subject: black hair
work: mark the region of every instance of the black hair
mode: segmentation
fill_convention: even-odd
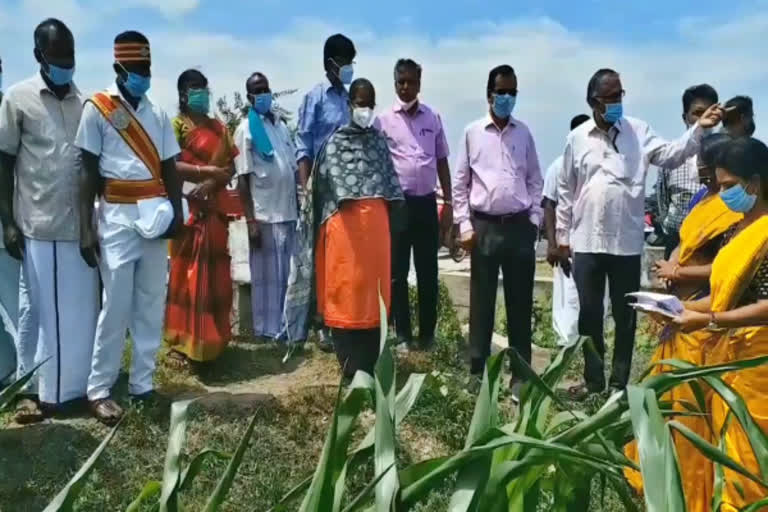
[[[726,133],[720,132],[707,135],[702,138],[700,143],[700,147],[698,155],[698,165],[703,166],[708,166],[712,167],[717,165],[718,160],[721,153],[728,144],[733,141],[732,137]]]
[[[515,74],[514,68],[512,66],[504,64],[496,67],[491,70],[489,74],[487,85],[487,95],[490,96],[495,88],[495,81],[498,76],[514,76]]]
[[[746,127],[746,134],[751,137],[754,133],[756,128],[754,120],[753,101],[749,96],[739,95],[732,98],[725,103],[724,108],[735,107],[735,111],[742,116],[750,118],[749,123]]]
[[[603,79],[608,76],[619,76],[619,73],[612,69],[608,68],[601,68],[593,74],[588,84],[587,91],[587,103],[593,108],[595,102],[594,97],[596,90],[598,86]]]
[[[585,114],[580,114],[572,118],[570,125],[570,129],[573,130],[582,124],[590,119],[590,116],[589,116]]]
[[[38,24],[34,31],[34,47],[44,53],[48,48],[50,44],[52,35],[55,34],[66,38],[74,43],[74,38],[69,28],[61,20],[54,18],[48,18]]]
[[[699,85],[692,86],[685,90],[682,97],[683,110],[683,114],[687,114],[689,111],[693,102],[698,99],[706,100],[711,104],[716,104],[719,100],[718,94],[714,88],[708,84],[701,84]]]
[[[187,102],[185,98],[186,93],[191,83],[201,83],[204,87],[208,87],[208,81],[204,74],[198,70],[194,69],[189,69],[181,73],[177,81],[177,89],[179,96],[179,110],[183,113],[187,113]]]
[[[149,40],[142,33],[135,31],[127,31],[117,35],[114,41],[115,44],[120,43],[138,43],[149,44]]]
[[[326,41],[324,47],[324,66],[326,70],[328,70],[329,60],[336,57],[343,57],[353,61],[356,55],[356,50],[353,42],[347,37],[341,34],[336,34],[329,37]]]
[[[717,158],[717,166],[744,180],[749,180],[756,175],[760,178],[763,198],[768,198],[768,155],[768,147],[760,140],[750,137],[738,137],[732,139],[731,143],[724,147]]]
[[[417,63],[413,60],[409,58],[400,58],[396,63],[394,69],[394,77],[396,81],[399,73],[406,69],[416,72],[418,79],[421,80],[422,72],[422,67]]]
[[[256,71],[251,74],[246,80],[245,85],[246,94],[250,94],[248,90],[248,85],[251,80],[256,77],[261,78],[267,79],[266,75],[262,72]]]
[[[370,88],[373,94],[374,101],[375,99],[375,89],[372,83],[368,79],[364,78],[358,78],[353,81],[350,86],[348,95],[351,102],[355,96],[358,90],[364,88]]]

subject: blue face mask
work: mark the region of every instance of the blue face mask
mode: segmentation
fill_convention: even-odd
[[[135,98],[142,98],[150,88],[151,79],[147,75],[147,77],[131,72],[127,72],[127,78],[122,80],[122,85],[125,87],[129,94]]]
[[[264,115],[270,112],[273,100],[273,96],[272,93],[260,93],[262,94],[253,95],[253,107],[256,112],[262,115]]]
[[[349,64],[338,67],[338,77],[341,82],[345,85],[349,85],[352,83],[354,76],[354,69],[352,64]],[[332,58],[331,61],[336,64]]]
[[[609,104],[605,104],[605,111],[602,115],[603,119],[607,122],[611,124],[615,123],[622,118],[623,114],[623,103],[611,103]]]
[[[190,89],[187,94],[187,105],[190,111],[201,114],[208,114],[210,109],[210,92],[206,89]]]
[[[498,118],[505,119],[511,115],[516,103],[516,97],[509,94],[494,94],[493,104],[492,106],[493,112]]]
[[[738,213],[744,213],[748,212],[753,208],[757,198],[757,195],[748,194],[742,184],[738,184],[720,192],[720,197],[729,209]]]
[[[56,66],[49,64],[45,58],[44,54],[40,52],[41,61],[46,65],[43,67],[43,71],[53,84],[57,86],[62,86],[70,84],[72,81],[75,69],[74,66],[71,68],[65,68]],[[47,65],[47,71],[44,69]]]

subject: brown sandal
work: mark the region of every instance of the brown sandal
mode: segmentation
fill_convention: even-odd
[[[91,411],[96,418],[102,423],[108,426],[113,426],[120,420],[123,415],[123,410],[115,401],[109,398],[92,401],[89,403]]]
[[[45,419],[45,415],[38,402],[30,398],[21,398],[18,402],[15,409],[14,421],[18,424],[23,425],[38,423]]]
[[[170,350],[167,355],[165,361],[168,366],[175,369],[180,370],[190,370],[190,360],[182,353],[178,351],[174,350]]]

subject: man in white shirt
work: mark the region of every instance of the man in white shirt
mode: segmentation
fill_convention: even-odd
[[[98,319],[92,365],[88,383],[88,396],[93,414],[105,424],[114,424],[122,415],[122,408],[110,398],[112,387],[118,377],[127,329],[133,342],[129,386],[129,392],[135,400],[144,400],[152,396],[156,353],[161,345],[167,288],[167,241],[182,224],[181,184],[176,173],[175,158],[180,152],[170,121],[166,113],[146,96],[150,83],[151,60],[149,42],[141,33],[130,31],[117,36],[114,46],[116,82],[104,92],[95,94],[85,105],[75,143],[82,151],[84,170],[81,206],[81,251],[83,259],[91,266],[100,266],[104,290],[103,307]],[[93,225],[93,206],[97,189],[100,193],[97,230]]]
[[[48,19],[36,27],[34,55],[41,68],[33,76],[11,87],[0,105],[0,168],[2,177],[0,205],[0,215],[4,229],[4,243],[9,256],[22,261],[24,287],[21,296],[26,311],[17,341],[18,369],[19,376],[30,371],[36,362],[44,362],[38,373],[40,409],[45,413],[54,413],[65,403],[85,396],[98,306],[98,275],[80,259],[78,185],[81,172],[79,153],[73,145],[82,110],[82,95],[72,80],[75,66],[74,38],[70,30],[60,20]],[[23,423],[39,420],[43,417],[35,404],[25,399],[18,407],[16,419]],[[19,284],[17,272],[14,287]]]
[[[579,336],[578,329],[578,320],[579,310],[578,293],[572,276],[571,261],[567,258],[561,258],[556,239],[555,221],[557,201],[557,180],[563,168],[563,155],[559,155],[546,171],[542,196],[542,205],[544,220],[545,235],[548,243],[547,261],[553,268],[552,313],[552,322],[553,328],[558,337],[558,345],[567,346],[576,342]],[[582,114],[573,118],[570,125],[571,131],[590,119],[588,115]]]
[[[579,334],[591,337],[594,348],[585,343],[585,384],[572,389],[575,398],[605,390],[603,322],[603,293],[607,277],[609,286],[616,331],[610,387],[624,390],[629,378],[635,337],[636,315],[625,295],[640,288],[641,259],[644,243],[644,204],[646,175],[650,165],[674,168],[696,153],[704,130],[716,126],[720,121],[723,109],[718,105],[712,105],[680,139],[669,143],[660,139],[645,122],[622,116],[624,91],[618,73],[609,69],[601,69],[594,74],[588,85],[587,99],[594,116],[568,135],[564,154],[563,171],[558,181],[558,197],[556,235],[562,258],[574,257],[574,274],[579,294],[580,309]]]
[[[251,105],[248,117],[241,122],[235,133],[235,141],[239,154],[235,161],[236,171],[239,177],[239,188],[247,221],[250,247],[251,299],[254,332],[256,336],[277,340],[284,332],[284,305],[290,267],[290,261],[295,242],[296,221],[298,216],[295,147],[286,124],[272,109],[272,94],[267,77],[260,73],[254,73],[246,82],[247,96]]]

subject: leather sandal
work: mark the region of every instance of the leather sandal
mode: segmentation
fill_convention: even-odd
[[[41,422],[45,419],[45,415],[39,404],[34,400],[30,398],[23,398],[18,401],[15,409],[14,422],[20,425],[24,425]]]
[[[123,410],[115,401],[109,398],[90,401],[89,403],[91,411],[96,418],[105,425],[112,426],[116,424],[120,420],[123,415]]]

